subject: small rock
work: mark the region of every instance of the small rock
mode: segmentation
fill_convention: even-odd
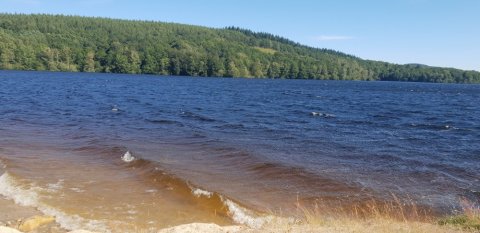
[[[23,233],[13,228],[2,226],[0,226],[0,233]]]
[[[55,218],[51,216],[34,216],[26,220],[19,226],[19,230],[26,232],[28,232],[34,230],[43,225],[48,224],[56,220],[55,219]]]

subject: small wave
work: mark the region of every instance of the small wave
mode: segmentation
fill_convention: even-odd
[[[187,111],[183,111],[185,112],[181,112],[182,116],[192,119],[205,122],[215,122],[216,120],[202,115]]]
[[[217,126],[216,127],[216,128],[223,129],[244,129],[246,128],[243,124],[239,123],[241,124],[224,124]]]
[[[213,194],[213,193],[208,191],[197,188],[193,188],[192,190],[192,194],[197,197],[204,196],[208,197],[209,199]]]
[[[11,118],[10,119],[10,120],[18,122],[27,122],[27,121],[21,118],[15,117]]]
[[[480,191],[475,191],[471,190],[472,194],[475,195],[478,199],[480,202]]]
[[[64,179],[60,179],[55,183],[51,183],[47,184],[47,189],[45,189],[49,192],[57,192],[61,189],[63,188]]]
[[[451,125],[447,124],[419,124],[411,123],[410,126],[416,128],[428,130],[444,131],[447,130],[456,130],[459,129]]]
[[[218,193],[199,188],[192,185],[187,181],[161,170],[154,162],[139,158],[131,162],[126,164],[127,167],[136,168],[135,171],[149,180],[162,187],[176,193],[179,197],[199,204],[205,207],[207,211],[215,212],[217,215],[231,218],[235,222],[239,224],[244,224],[250,227],[257,228],[263,225],[270,217],[264,217],[260,216],[253,211],[243,207],[233,201]]]
[[[25,188],[18,184],[15,180],[9,173],[6,172],[0,176],[0,195],[2,195],[9,199],[13,200],[17,205],[33,207],[47,215],[54,216],[57,223],[62,227],[69,230],[81,229],[85,229],[93,231],[106,232],[110,232],[105,223],[97,220],[91,220],[83,218],[77,215],[69,215],[48,205],[42,203],[39,199],[39,197],[34,188]]]
[[[337,117],[333,114],[331,114],[319,112],[311,112],[310,115],[320,117],[328,118],[332,118]]]
[[[260,162],[249,165],[248,170],[262,178],[268,180],[283,180],[296,185],[296,188],[301,189],[309,189],[312,187],[322,187],[322,189],[317,191],[318,194],[322,193],[323,197],[328,198],[335,197],[347,196],[352,193],[356,193],[360,192],[360,187],[356,186],[356,185],[343,182],[330,177],[320,175],[301,167],[289,166],[278,163],[266,162]]]
[[[73,187],[69,189],[77,193],[82,193],[86,191],[84,190],[76,187]]]
[[[134,159],[135,161],[135,157],[129,152],[131,151],[127,151],[121,158],[123,161],[128,163],[133,161]]]
[[[199,198],[203,196],[209,198],[213,197],[215,194],[219,197],[222,203],[228,210],[229,215],[235,223],[239,224],[243,224],[248,226],[252,228],[256,228],[257,229],[261,227],[267,222],[272,220],[274,216],[267,216],[261,217],[257,216],[257,214],[252,211],[247,209],[228,199],[221,195],[208,191],[194,187],[190,187],[192,191],[192,193],[195,197]]]
[[[173,125],[177,125],[182,126],[184,125],[180,122],[174,120],[160,119],[146,119],[146,121],[156,124],[160,124]]]
[[[5,163],[4,163],[2,159],[0,159],[0,172],[1,170],[2,169],[6,169],[7,167]]]
[[[6,172],[0,176],[0,194],[15,201],[15,203],[16,203],[23,206],[35,206],[38,202],[38,198],[37,194],[33,191],[29,190],[24,190],[20,187],[16,185],[12,177]]]
[[[88,145],[81,146],[74,148],[72,148],[72,151],[90,156],[92,155],[96,155],[104,157],[114,158],[118,158],[118,154],[124,153],[129,149],[123,146],[113,146],[106,144],[104,144],[98,140],[92,140],[85,143]]]
[[[377,120],[394,120],[399,119],[399,116],[394,114],[395,113],[385,113],[381,114],[376,114],[371,117]]]
[[[256,228],[257,229],[261,227],[266,223],[272,220],[274,216],[257,217],[251,216],[254,214],[252,213],[247,213],[252,211],[250,211],[246,209],[241,207],[232,201],[227,199],[223,201],[226,206],[227,206],[233,220],[237,223],[246,225],[252,228]]]
[[[118,112],[120,110],[115,104],[113,107],[112,105],[111,111],[114,112]]]

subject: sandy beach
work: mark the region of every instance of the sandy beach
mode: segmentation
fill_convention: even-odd
[[[323,233],[346,232],[354,232],[365,233],[380,232],[439,233],[468,232],[476,232],[475,230],[465,231],[459,228],[454,228],[450,226],[440,226],[435,224],[422,222],[398,221],[390,219],[374,218],[365,220],[345,219],[322,219],[321,221],[303,220],[296,220],[281,218],[274,218],[270,221],[259,228],[255,229],[240,225],[222,226],[212,223],[190,223],[150,232],[166,233],[196,233],[200,232],[217,233],[249,233],[272,232],[290,232],[294,233],[315,232]],[[50,218],[34,208],[17,205],[12,201],[0,196],[0,233],[20,233],[24,232],[39,233],[92,233],[94,232],[75,228],[69,230],[61,228],[59,224],[54,221],[37,221],[40,219]],[[25,231],[19,231],[29,222],[30,227]],[[114,229],[110,232],[122,232]],[[151,231],[138,231],[141,232],[149,232]]]

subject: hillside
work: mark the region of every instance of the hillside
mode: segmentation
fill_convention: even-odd
[[[301,45],[284,38],[265,33],[258,33],[233,27],[218,29],[172,23],[168,23],[52,15],[22,15],[0,14],[0,69],[66,71],[128,73],[198,76],[250,77],[349,80],[378,80],[436,82],[480,83],[480,73],[449,68],[442,68],[413,64],[401,65],[365,60],[336,51],[325,49],[319,49]]]

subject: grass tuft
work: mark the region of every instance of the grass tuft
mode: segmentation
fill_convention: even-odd
[[[467,230],[480,231],[480,206],[476,204],[465,199],[460,201],[462,208],[463,214],[458,215],[454,216],[450,216],[439,220],[438,223],[440,225],[451,225],[455,226],[460,227]]]

